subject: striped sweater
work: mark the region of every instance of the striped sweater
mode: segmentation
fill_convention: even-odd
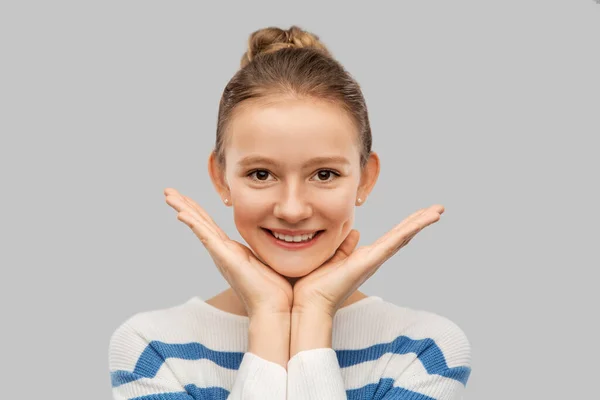
[[[461,399],[470,373],[470,345],[464,332],[451,320],[433,313],[398,306],[371,295],[338,310],[333,320],[332,347],[301,351],[289,360],[287,369],[247,351],[249,318],[220,310],[196,296],[176,307],[138,313],[128,318],[111,335],[109,347],[109,365],[114,399],[158,400],[277,399],[301,400],[312,399],[446,400]]]

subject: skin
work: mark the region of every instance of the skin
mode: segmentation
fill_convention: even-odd
[[[355,207],[362,205],[376,183],[380,170],[379,156],[373,151],[365,167],[361,170],[358,136],[350,118],[336,105],[311,99],[283,98],[270,98],[265,101],[252,103],[239,108],[230,124],[227,136],[225,169],[221,167],[212,152],[208,164],[209,174],[216,190],[233,210],[236,227],[256,257],[284,277],[293,285],[299,278],[309,274],[331,258],[353,228]],[[325,230],[315,245],[303,250],[289,250],[274,246],[261,227],[296,230],[300,229]],[[247,314],[244,306],[233,289],[229,288],[206,302],[225,311],[240,315]],[[324,163],[302,169],[303,163],[318,156],[340,156],[348,160],[348,164]],[[277,162],[276,166],[258,162],[241,167],[240,160],[251,155],[260,155]],[[354,290],[341,305],[346,306],[365,297],[364,293]],[[359,196],[363,201],[358,204]]]
[[[233,207],[236,227],[250,248],[230,239],[197,203],[173,189],[165,189],[166,202],[178,211],[178,218],[192,228],[211,255],[216,265],[232,287],[212,299],[212,304],[250,317],[249,351],[285,366],[290,358],[301,351],[319,348],[331,348],[333,319],[337,310],[366,296],[356,290],[382,265],[424,228],[438,221],[445,209],[439,204],[418,210],[372,244],[356,249],[360,234],[352,226],[358,198],[366,199],[377,179],[379,172],[379,157],[372,151],[365,168],[360,169],[357,136],[349,117],[333,104],[308,99],[288,98],[272,98],[265,102],[244,104],[231,119],[226,145],[226,166],[219,165],[213,153],[209,158],[209,173],[217,191]],[[292,250],[278,246],[262,228],[300,230],[323,230],[319,239],[310,247]],[[346,163],[325,162],[309,167],[302,166],[316,156],[343,157]],[[271,159],[271,164],[262,161],[243,166],[242,160],[251,155]],[[267,332],[279,332],[272,338]]]

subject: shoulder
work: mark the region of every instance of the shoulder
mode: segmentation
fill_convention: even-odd
[[[155,310],[139,312],[130,316],[117,327],[110,336],[108,356],[112,387],[117,388],[132,382],[142,382],[137,384],[140,388],[161,387],[181,390],[178,385],[174,384],[178,379],[169,367],[164,367],[169,357],[181,357],[195,354],[198,350],[198,344],[192,342],[197,333],[196,325],[206,325],[199,321],[197,304],[193,298],[183,304]],[[152,379],[147,381],[141,379]]]
[[[109,346],[111,354],[123,352],[129,352],[137,354],[141,353],[152,341],[167,342],[179,339],[184,339],[192,329],[194,321],[198,321],[194,314],[198,313],[197,307],[194,307],[193,298],[184,303],[174,306],[153,310],[138,312],[128,317],[115,328],[110,337]]]
[[[155,310],[139,312],[130,316],[116,327],[110,337],[108,349],[112,383],[118,385],[137,379],[142,376],[155,377],[166,359],[176,351],[180,350],[177,344],[189,342],[195,335],[194,324],[198,324],[197,316],[198,310],[192,298],[183,304]]]
[[[471,344],[464,330],[455,322],[445,316],[429,311],[400,306],[384,301],[381,305],[381,311],[383,315],[390,323],[390,330],[389,335],[394,338],[396,348],[421,354],[426,352],[431,355],[439,353],[436,357],[443,357],[447,363],[454,365],[471,365]]]
[[[160,336],[164,331],[174,327],[180,328],[187,322],[194,319],[193,316],[198,313],[198,309],[194,305],[194,299],[190,299],[184,303],[173,306],[152,310],[139,312],[130,316],[119,325],[114,332],[113,335],[120,332],[134,330],[145,336]]]
[[[356,331],[362,331],[362,335],[358,334],[353,340],[350,347],[360,351],[340,352],[341,365],[355,365],[357,360],[376,360],[382,363],[378,373],[370,379],[374,382],[384,383],[388,386],[387,397],[399,393],[417,398],[454,398],[464,391],[471,374],[471,347],[465,331],[455,322],[443,315],[434,312],[396,305],[387,301],[377,301],[366,307],[360,317],[360,327]],[[367,340],[371,344],[369,347],[363,345]]]

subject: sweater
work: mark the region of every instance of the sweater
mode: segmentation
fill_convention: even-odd
[[[300,351],[289,360],[286,368],[247,351],[249,318],[223,311],[207,303],[199,297],[193,297],[183,304],[168,308],[137,313],[124,321],[112,334],[109,345],[109,366],[114,400],[152,400],[283,399],[296,400],[319,399],[438,400],[461,399],[471,372],[470,345],[464,332],[448,318],[430,312],[397,306],[377,296],[370,296],[339,309],[333,318],[332,347]]]

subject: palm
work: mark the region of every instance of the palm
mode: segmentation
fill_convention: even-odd
[[[258,309],[277,312],[283,312],[291,308],[293,301],[293,290],[291,284],[282,276],[278,274],[259,260],[248,247],[229,238],[200,206],[190,198],[179,194],[175,189],[165,189],[166,202],[179,212],[178,218],[187,224],[194,232],[204,245],[221,273],[241,299],[249,313]]]
[[[435,205],[425,209],[421,209],[411,215],[372,244],[355,249],[360,236],[358,231],[352,230],[337,250],[333,257],[311,273],[298,281],[294,287],[294,300],[293,307],[303,308],[316,306],[330,313],[334,313],[348,297],[376,272],[381,265],[403,247],[409,243],[414,236],[424,228],[438,221],[445,208],[440,205]]]
[[[352,230],[348,235],[346,239],[340,246],[332,257],[318,268],[309,274],[299,279],[294,286],[294,296],[302,298],[313,298],[316,296],[328,302],[335,310],[351,293],[346,296],[338,294],[345,289],[340,289],[339,283],[348,263],[360,262],[365,252],[368,252],[368,247],[361,247],[354,250],[359,240],[360,235],[357,230]]]
[[[293,302],[293,289],[289,282],[282,276],[259,260],[249,248],[241,243],[230,239],[226,239],[226,246],[231,249],[234,259],[232,262],[238,262],[243,265],[247,263],[249,268],[242,268],[242,270],[247,270],[250,276],[251,282],[257,277],[258,284],[263,286],[256,286],[260,288],[262,287],[267,297],[272,295],[278,298],[285,295],[285,300],[291,309]],[[263,282],[265,278],[268,282]]]

